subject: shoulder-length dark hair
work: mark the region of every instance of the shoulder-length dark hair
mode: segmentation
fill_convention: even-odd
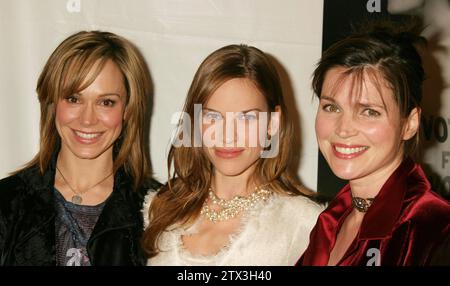
[[[325,77],[329,70],[336,67],[342,67],[346,69],[342,76],[354,75],[356,88],[361,87],[364,73],[368,73],[371,78],[377,83],[377,76],[381,75],[383,80],[387,83],[392,90],[402,118],[407,118],[414,108],[420,109],[420,104],[422,97],[422,87],[425,76],[421,58],[416,48],[416,44],[422,44],[426,42],[424,38],[419,36],[420,23],[414,20],[403,24],[395,23],[385,20],[380,20],[366,26],[364,31],[355,33],[335,43],[324,52],[313,74],[312,86],[316,95],[320,98]],[[418,149],[420,133],[419,129],[412,138],[405,142],[404,149],[405,156],[413,156]]]

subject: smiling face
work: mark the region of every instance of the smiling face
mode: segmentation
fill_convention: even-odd
[[[125,108],[126,96],[126,90],[124,84],[124,78],[120,70],[113,61],[109,60],[105,64],[103,68],[93,82],[83,90],[75,94],[60,99],[56,108],[56,117],[55,122],[57,130],[61,138],[61,151],[81,159],[94,159],[102,155],[108,156],[112,156],[112,147],[122,130],[122,122]],[[95,64],[91,71],[95,70],[96,66]]]
[[[403,157],[403,141],[412,137],[416,133],[418,117],[413,111],[407,119],[401,118],[398,106],[394,99],[393,92],[387,85],[378,71],[372,70],[363,72],[361,81],[352,75],[342,74],[347,70],[341,67],[337,67],[329,70],[326,74],[316,118],[316,134],[320,150],[336,176],[346,180],[355,181],[366,181],[387,179],[402,161]]]
[[[258,130],[259,122],[262,112],[268,112],[268,107],[264,96],[254,84],[251,80],[244,78],[236,78],[227,81],[218,88],[210,97],[203,107],[203,128],[204,150],[211,163],[214,165],[215,171],[227,176],[234,176],[242,174],[245,172],[251,174],[255,164],[260,157],[262,149],[259,139],[259,132],[267,133],[267,129]],[[221,132],[215,132],[215,128],[214,124],[221,127]]]

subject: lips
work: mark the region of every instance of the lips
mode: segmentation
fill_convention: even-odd
[[[343,159],[351,159],[355,158],[359,156],[369,149],[369,147],[368,146],[358,145],[354,145],[336,144],[332,144],[333,153],[334,153],[336,157]]]
[[[84,132],[77,130],[72,130],[74,134],[77,141],[84,144],[91,144],[96,143],[104,132]]]
[[[214,151],[216,156],[220,157],[221,158],[230,159],[235,158],[241,155],[245,149],[239,148],[216,148]]]

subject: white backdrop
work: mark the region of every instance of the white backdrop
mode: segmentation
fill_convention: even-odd
[[[314,132],[314,117],[317,102],[312,100],[310,85],[311,74],[321,53],[323,1],[305,0],[151,0],[0,0],[0,135],[0,178],[29,161],[38,150],[39,127],[39,106],[35,90],[36,83],[40,72],[51,53],[62,40],[76,31],[97,29],[110,31],[126,37],[138,46],[146,59],[153,79],[155,95],[151,131],[151,154],[155,177],[161,181],[166,181],[166,157],[173,127],[170,123],[170,117],[176,111],[180,110],[190,83],[199,64],[212,51],[222,46],[234,43],[244,43],[256,46],[272,55],[280,64],[285,73],[284,80],[295,102],[292,106],[298,113],[297,119],[300,125],[302,144],[298,174],[305,185],[315,190],[317,175],[317,148]]]

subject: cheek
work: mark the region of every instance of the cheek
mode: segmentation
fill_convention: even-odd
[[[103,112],[99,112],[99,118],[98,118],[102,123],[105,126],[109,128],[120,128],[122,127],[123,117],[123,108],[113,108],[113,109]]]
[[[396,141],[399,141],[399,137],[400,131],[399,129],[392,126],[390,126],[386,123],[387,124],[379,124],[366,126],[365,128],[361,128],[361,132],[374,144],[385,144],[394,145]]]
[[[59,103],[56,108],[56,117],[55,115],[56,125],[59,126],[64,125],[69,123],[78,118],[78,111],[77,109],[72,107],[72,108],[69,107],[63,103]]]
[[[210,162],[214,165],[215,164],[214,159],[215,158],[214,155],[214,150],[213,148],[203,147],[203,151],[205,156],[206,154],[205,158],[206,156]]]
[[[315,121],[315,126],[316,136],[318,140],[325,139],[329,137],[334,131],[334,129],[333,120],[331,120],[325,116],[318,114]]]
[[[261,152],[262,148],[260,147],[257,147],[253,148],[249,148],[247,149],[249,161],[251,161],[248,163],[252,163],[258,160],[261,156]]]

